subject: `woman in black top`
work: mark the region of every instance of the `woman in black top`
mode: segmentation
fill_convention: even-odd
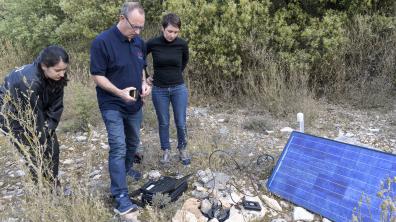
[[[34,180],[37,182],[38,177],[38,173],[42,173],[47,180],[55,185],[59,184],[57,179],[59,162],[59,146],[55,131],[60,120],[63,109],[63,102],[64,88],[68,82],[66,71],[69,64],[69,57],[65,50],[58,46],[49,46],[43,50],[32,64],[28,64],[14,70],[5,77],[4,82],[0,87],[0,128],[11,140],[21,154],[25,156]]]
[[[147,53],[152,53],[154,70],[152,97],[157,116],[159,128],[159,133],[161,148],[164,152],[160,163],[168,163],[170,158],[169,125],[169,105],[172,105],[175,123],[177,130],[178,148],[182,164],[186,165],[190,165],[190,159],[186,150],[187,144],[186,113],[188,102],[188,91],[184,83],[183,72],[188,62],[189,57],[188,44],[186,41],[178,37],[180,31],[181,23],[180,18],[171,12],[163,17],[162,26],[162,35],[152,39],[147,42]]]

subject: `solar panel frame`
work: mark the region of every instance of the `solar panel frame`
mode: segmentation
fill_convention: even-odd
[[[382,201],[377,195],[381,182],[388,178],[396,178],[396,155],[365,147],[345,143],[300,132],[293,131],[290,136],[286,145],[274,168],[272,174],[268,180],[267,186],[270,191],[283,198],[336,222],[351,221],[353,213],[355,208],[359,210],[362,221],[380,221],[381,215],[380,205]],[[359,208],[359,200],[367,198],[366,197],[370,199],[370,204],[362,204]],[[395,185],[393,182],[393,191],[396,191]]]

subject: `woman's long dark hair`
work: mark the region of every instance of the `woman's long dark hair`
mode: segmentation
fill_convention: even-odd
[[[70,80],[67,77],[67,72],[65,73],[63,78],[57,81],[56,81],[46,78],[43,70],[41,66],[42,65],[44,65],[48,67],[52,67],[56,65],[61,61],[62,61],[67,64],[69,64],[69,56],[65,50],[61,47],[54,45],[52,45],[42,50],[36,59],[35,62],[37,65],[38,71],[40,72],[43,79],[48,82],[51,87],[58,88],[62,88],[68,84],[66,83]]]

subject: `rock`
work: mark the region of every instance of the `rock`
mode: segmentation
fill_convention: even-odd
[[[289,132],[289,133],[293,131],[293,129],[289,127],[285,127],[279,130],[282,132]]]
[[[72,164],[75,162],[71,159],[67,159],[63,161],[63,164],[68,165]]]
[[[220,190],[224,190],[226,187],[228,180],[229,182],[230,176],[221,172],[215,172],[214,175],[214,179],[211,180],[206,183],[205,182],[205,187],[210,188],[208,189],[212,189],[214,188]]]
[[[269,180],[265,179],[267,180],[259,180],[257,186],[258,184],[258,188],[264,190],[266,193],[268,191],[267,186],[267,181]]]
[[[148,174],[149,179],[152,180],[157,180],[161,177],[161,173],[157,170],[151,170]]]
[[[220,222],[216,219],[218,218],[213,218],[208,221],[209,222]]]
[[[226,220],[224,221],[227,222],[238,222],[245,221],[245,219],[240,210],[237,209],[233,206],[232,208],[231,206],[229,218]]]
[[[225,136],[227,136],[229,133],[229,129],[226,127],[221,127],[219,130],[220,135]]]
[[[208,109],[206,108],[202,108],[194,107],[193,109],[192,107],[192,112],[195,116],[199,116],[206,117],[208,116]]]
[[[172,217],[172,222],[198,222],[197,218],[191,213],[187,211],[182,210],[178,210],[173,218]]]
[[[194,184],[195,188],[196,191],[205,192],[206,192],[209,190],[205,188],[199,183],[195,183],[197,184]]]
[[[220,123],[224,123],[225,121],[225,119],[218,119],[217,121]]]
[[[284,201],[280,201],[280,203],[281,207],[285,208],[289,208],[289,204],[288,203]]]
[[[332,221],[326,218],[324,218],[323,217],[322,222],[332,222]]]
[[[18,177],[22,177],[26,175],[26,173],[22,170],[18,170],[15,172],[17,178]]]
[[[101,173],[101,170],[95,170],[89,174],[89,177],[93,177]]]
[[[303,208],[299,207],[295,207],[293,213],[293,220],[295,221],[299,220],[308,222],[313,221],[314,217],[315,216]]]
[[[134,211],[136,212],[132,212],[124,215],[120,217],[121,219],[121,221],[130,222],[140,222],[140,220],[138,220],[138,217],[140,213],[138,212],[140,211]]]
[[[282,218],[279,218],[271,220],[271,222],[286,222],[288,221]]]
[[[101,144],[100,142],[100,147],[103,149],[109,149],[109,145],[102,142]]]
[[[83,142],[87,140],[87,137],[85,136],[77,136],[76,139],[77,142]]]
[[[202,182],[204,184],[208,183],[209,181],[213,180],[213,176],[212,173],[210,169],[208,169],[204,171],[203,170],[199,170],[197,173],[197,174],[199,178],[201,183]]]
[[[380,130],[381,129],[373,128],[369,128],[369,131],[372,132],[379,132]]]
[[[4,182],[0,181],[0,186],[1,188],[4,184]]]
[[[13,198],[13,195],[6,195],[1,198],[9,200]]]
[[[221,203],[223,208],[231,208],[231,204],[233,204],[233,203],[232,201],[227,199],[223,197],[220,197],[219,200]]]
[[[209,211],[212,207],[212,203],[207,199],[203,199],[205,200],[202,200],[200,207],[201,212],[205,214],[208,214]]]
[[[200,200],[207,198],[209,195],[209,193],[201,191],[193,190],[191,193],[192,196],[198,199],[202,199]]]
[[[276,200],[269,197],[265,195],[262,195],[262,197],[264,201],[266,204],[267,205],[271,208],[277,211],[281,212],[282,210],[282,208]]]
[[[206,222],[208,219],[204,216],[199,208],[200,206],[200,200],[199,200],[195,198],[188,198],[184,203],[181,210],[183,210],[191,213],[194,214],[194,215],[198,222]]]
[[[95,180],[99,180],[101,177],[101,175],[99,174],[97,175],[96,175],[91,179]]]

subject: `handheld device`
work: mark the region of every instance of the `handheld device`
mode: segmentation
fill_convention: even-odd
[[[139,98],[138,97],[138,93],[136,89],[133,89],[129,91],[129,95],[135,99]]]
[[[259,203],[255,201],[250,201],[244,200],[242,204],[243,204],[244,209],[249,210],[257,211],[261,211],[261,207]]]

